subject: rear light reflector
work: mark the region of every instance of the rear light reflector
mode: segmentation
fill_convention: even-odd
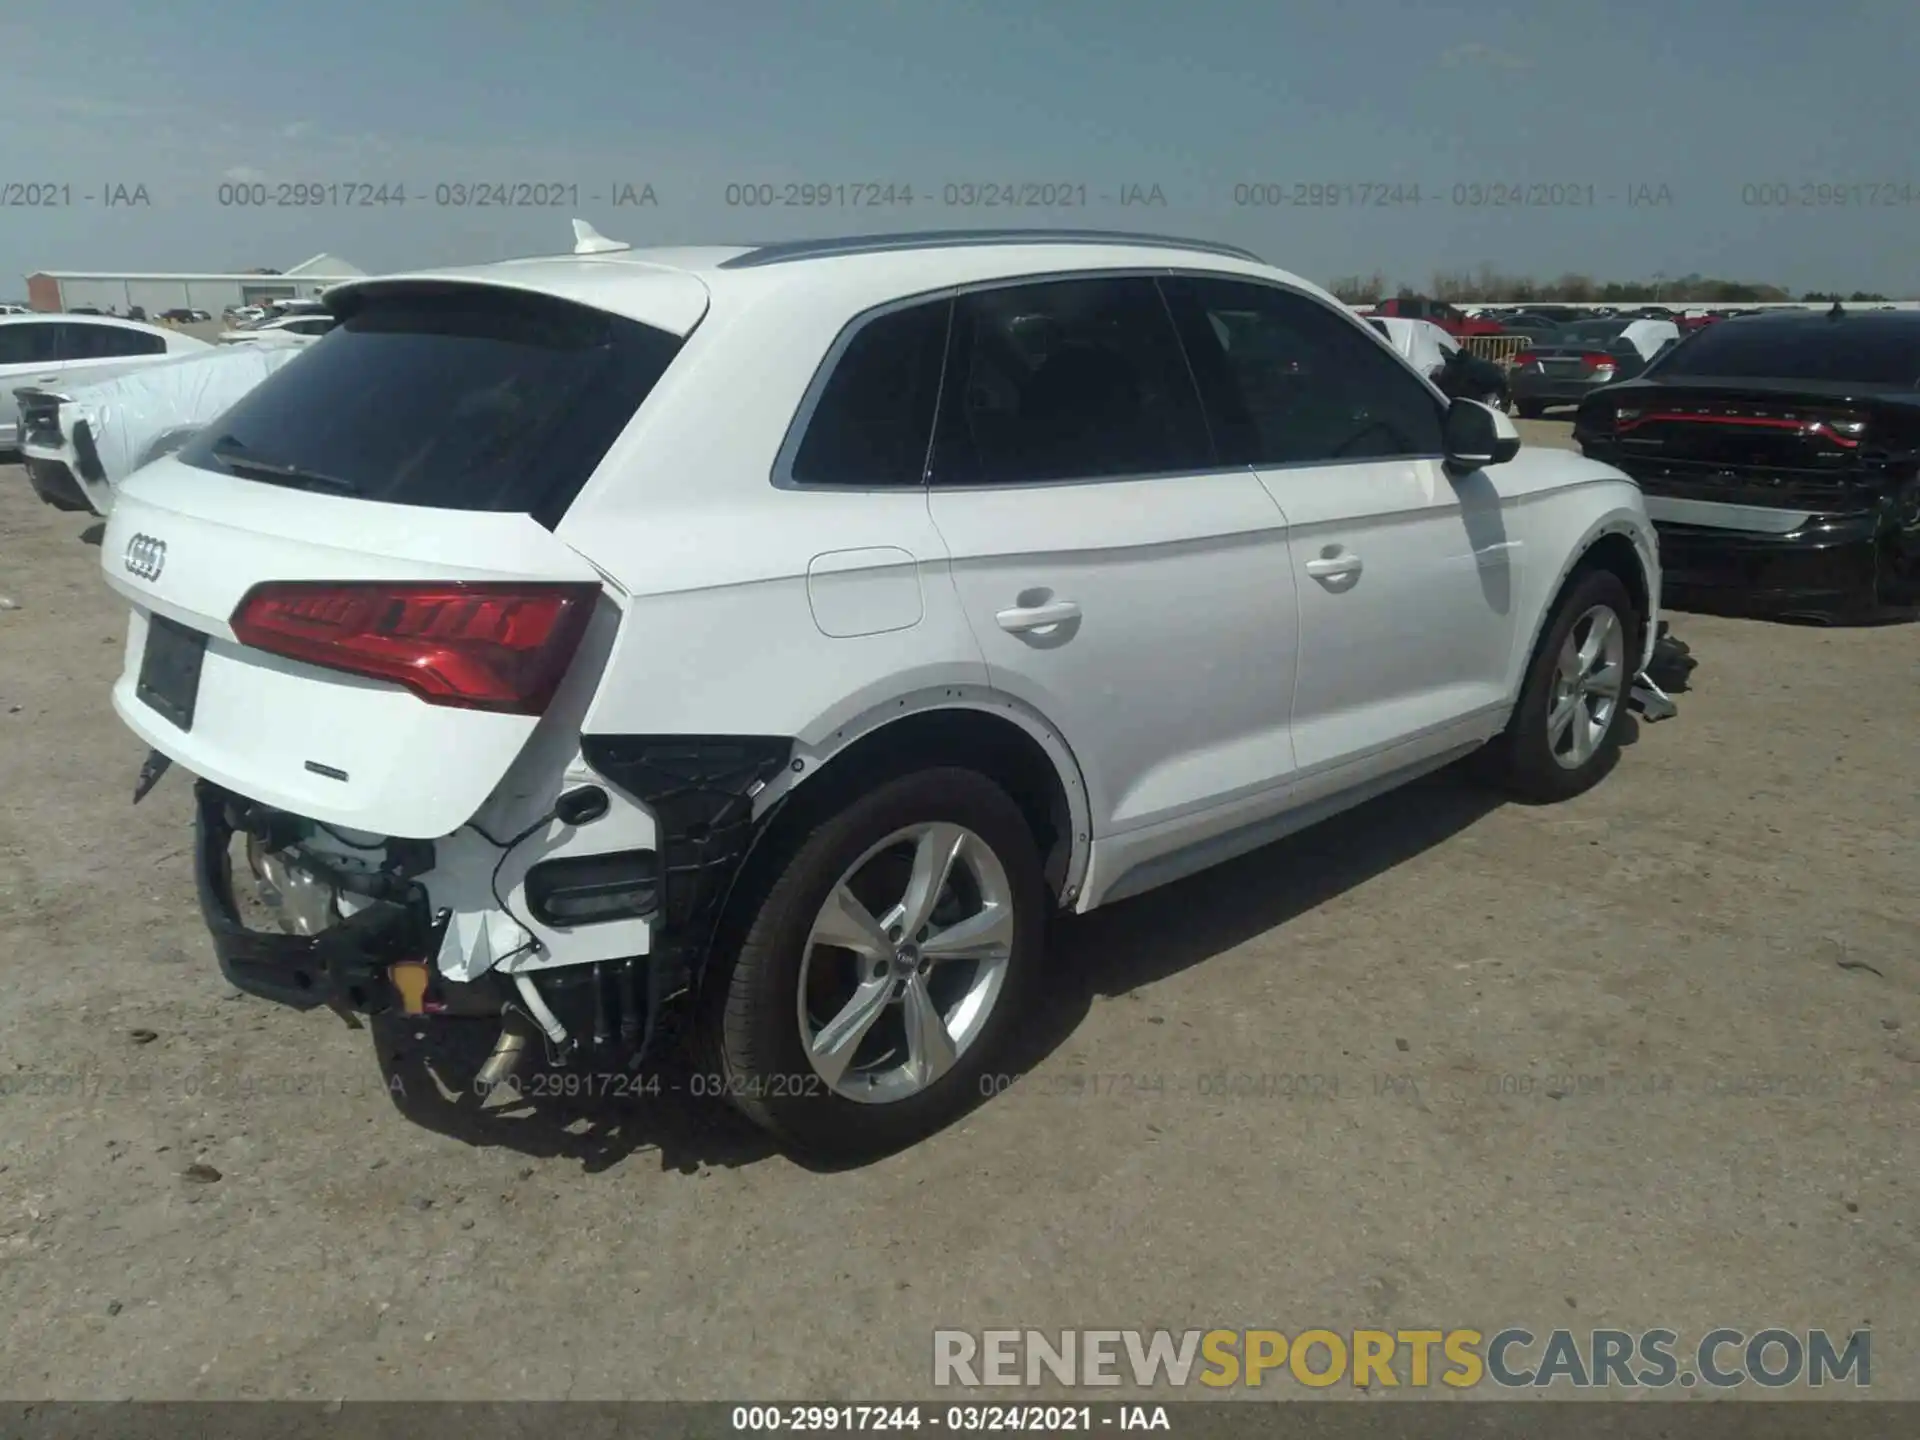
[[[658,866],[655,851],[632,851],[609,854],[548,860],[531,868],[523,881],[529,909],[540,922],[561,928],[651,915],[657,908]]]
[[[249,590],[230,622],[242,644],[328,669],[401,684],[430,704],[525,715],[543,714],[562,680],[583,635],[600,592],[594,583],[434,582],[268,582]]]

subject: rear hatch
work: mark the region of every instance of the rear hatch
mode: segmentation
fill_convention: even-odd
[[[174,454],[143,468],[120,489],[101,548],[105,577],[134,604],[125,666],[113,693],[116,711],[139,736],[192,772],[258,801],[355,831],[407,838],[447,835],[475,814],[525,745],[576,653],[594,612],[613,603],[593,566],[555,536],[552,529],[674,358],[705,307],[705,286],[684,272],[652,270],[661,325],[644,322],[650,287],[623,280],[620,316],[531,289],[440,278],[367,282],[335,293],[343,324],[250,392]]]

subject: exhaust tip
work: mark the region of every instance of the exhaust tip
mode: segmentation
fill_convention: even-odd
[[[529,1038],[526,1033],[509,1022],[503,1028],[491,1052],[475,1076],[475,1088],[482,1097],[490,1098],[502,1089],[510,1087],[523,1061]]]

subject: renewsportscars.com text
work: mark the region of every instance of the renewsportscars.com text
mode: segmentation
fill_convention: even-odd
[[[1486,1333],[1476,1329],[1306,1329],[1290,1335],[1277,1330],[941,1330],[934,1332],[934,1383],[937,1387],[1016,1386],[1254,1387],[1283,1382],[1319,1389],[1345,1384],[1358,1388],[1474,1388],[1488,1383],[1504,1388],[1731,1389],[1751,1385],[1774,1391],[1789,1386],[1871,1385],[1871,1332],[1855,1329],[1838,1338],[1823,1330],[1716,1328],[1689,1345],[1673,1330],[1555,1329],[1537,1335],[1522,1326]]]

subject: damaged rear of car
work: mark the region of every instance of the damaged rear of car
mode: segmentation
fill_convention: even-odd
[[[223,973],[242,990],[299,1007],[329,1006],[348,1017],[385,1012],[493,1016],[502,1026],[486,1082],[503,1079],[531,1039],[603,1041],[643,1050],[670,976],[646,964],[663,883],[655,816],[589,766],[581,731],[626,600],[618,585],[554,533],[572,501],[643,406],[707,308],[697,277],[659,267],[626,281],[618,313],[530,284],[440,277],[359,282],[332,292],[338,327],[122,488],[102,546],[106,578],[133,606],[125,666],[112,698],[120,717],[153,748],[136,800],[175,762],[197,777],[198,892]]]

